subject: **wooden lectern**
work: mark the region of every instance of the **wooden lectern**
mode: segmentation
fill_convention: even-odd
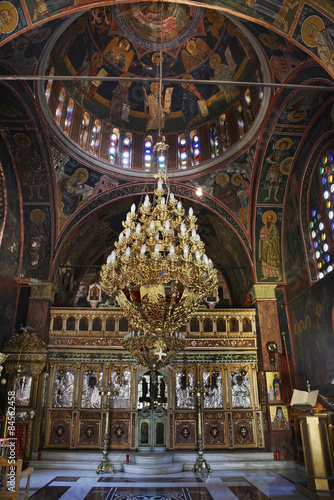
[[[306,472],[307,488],[318,491],[325,492],[329,492],[334,489],[334,462],[333,449],[331,445],[329,431],[329,415],[326,413],[313,413],[314,406],[319,402],[325,409],[332,410],[332,405],[328,402],[322,396],[318,394],[319,391],[306,392],[303,401],[303,394],[298,394],[304,391],[294,391],[290,403],[292,407],[298,409],[309,410],[310,414],[299,415],[300,426],[303,448]]]

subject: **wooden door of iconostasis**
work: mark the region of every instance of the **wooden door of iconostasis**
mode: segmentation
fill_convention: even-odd
[[[138,391],[138,430],[137,435],[138,449],[162,449],[167,447],[167,415],[166,411],[167,407],[167,389],[164,375],[160,372],[152,372],[148,371],[141,374],[139,378]]]

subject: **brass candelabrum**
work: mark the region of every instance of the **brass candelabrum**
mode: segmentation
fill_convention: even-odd
[[[204,450],[203,439],[203,427],[202,423],[203,417],[203,397],[209,394],[209,389],[202,384],[201,385],[200,376],[199,365],[197,365],[197,379],[196,384],[193,388],[187,385],[187,389],[189,393],[192,397],[194,395],[196,399],[197,423],[197,441],[198,457],[195,463],[192,471],[198,474],[202,474],[206,469],[209,478],[212,472],[212,471],[210,466],[203,457]]]
[[[115,387],[112,387],[111,376],[111,365],[109,365],[109,374],[107,384],[103,386],[103,380],[100,386],[99,377],[99,371],[98,374],[98,386],[99,392],[101,396],[101,401],[103,401],[103,396],[106,396],[106,415],[104,436],[103,443],[103,451],[102,453],[103,457],[98,467],[97,466],[96,474],[109,472],[110,473],[115,473],[114,468],[110,462],[108,458],[108,451],[109,439],[110,431],[109,433],[110,410],[111,398],[119,394],[119,389]]]

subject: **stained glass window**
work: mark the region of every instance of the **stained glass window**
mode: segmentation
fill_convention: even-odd
[[[188,157],[187,152],[187,141],[185,133],[182,133],[178,135],[178,167],[181,169],[185,169],[187,166],[187,161]]]
[[[226,151],[230,145],[230,140],[229,129],[227,121],[227,117],[225,113],[223,113],[220,117],[220,129],[222,145],[222,151]]]
[[[165,170],[167,162],[167,148],[166,150],[160,151],[157,152],[157,165],[159,170]],[[166,140],[165,136],[162,136],[161,138],[162,142],[166,142]]]
[[[94,156],[98,156],[101,138],[101,132],[102,128],[101,126],[101,122],[99,119],[95,119],[91,134],[90,149],[90,153],[94,155]]]
[[[213,122],[210,126],[209,132],[210,134],[210,150],[211,158],[214,158],[219,155],[220,151],[219,150],[219,143],[218,132],[216,122]]]
[[[120,132],[118,128],[114,128],[110,137],[109,156],[110,162],[112,163],[116,163],[117,161],[118,154],[119,142]]]
[[[250,90],[248,89],[247,88],[244,94],[244,98],[245,108],[247,120],[248,130],[254,121],[254,117],[252,107],[252,103],[251,99]]]
[[[63,129],[65,134],[69,135],[71,127],[73,114],[74,105],[74,101],[73,98],[70,98],[68,102],[67,108],[66,111],[66,115],[64,123],[64,127]]]
[[[245,134],[245,124],[243,114],[243,107],[241,101],[237,101],[236,105],[237,119],[238,126],[239,130],[239,137],[242,138]]]
[[[191,159],[191,163],[193,166],[199,164],[200,162],[200,151],[199,140],[198,131],[195,129],[190,132],[190,143]]]
[[[132,140],[132,135],[130,132],[126,132],[123,139],[122,156],[122,166],[125,168],[130,168],[131,166],[131,160]]]
[[[58,125],[62,124],[61,123],[62,116],[66,94],[64,86],[63,88],[62,86],[59,95],[57,109],[56,107],[55,119]]]
[[[322,157],[320,161],[318,170],[320,190],[320,199],[312,203],[310,210],[310,232],[316,263],[318,279],[322,279],[325,275],[333,270],[333,262],[331,249],[333,244],[334,226],[334,158],[333,151],[329,150]]]
[[[48,103],[49,102],[53,81],[52,77],[51,79],[47,80],[46,88],[45,92],[45,96]],[[52,66],[49,73],[49,76],[54,76],[55,70],[53,66]]]
[[[149,135],[145,137],[144,146],[144,166],[145,170],[150,170],[153,164],[153,139],[151,135]]]
[[[84,112],[83,115],[81,126],[80,135],[80,145],[83,149],[87,149],[88,140],[89,128],[90,120],[90,116],[88,112]]]

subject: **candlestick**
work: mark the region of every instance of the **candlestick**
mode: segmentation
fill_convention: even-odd
[[[4,429],[4,435],[3,439],[6,440],[7,429],[8,419],[8,412],[9,414],[8,410],[7,410],[5,422]]]
[[[197,419],[197,437],[198,457],[195,464],[194,463],[193,471],[198,474],[203,474],[205,470],[207,473],[207,477],[210,477],[212,471],[210,466],[203,457],[204,449],[203,422],[203,401],[202,403],[203,396],[207,396],[209,393],[209,389],[202,384],[199,378],[200,372],[200,367],[201,366],[197,365],[197,381],[195,386],[188,389],[188,395],[195,396]]]
[[[110,378],[105,387],[102,382],[100,389],[101,396],[106,396],[105,401],[106,405],[105,428],[103,442],[103,450],[102,455],[103,457],[96,471],[97,474],[102,473],[114,473],[114,469],[110,462],[108,458],[108,450],[109,444],[110,426],[109,424],[110,418],[111,398],[119,394],[119,389],[112,387],[111,379]],[[111,377],[111,363],[109,366],[109,377]],[[103,399],[101,399],[102,404],[103,406]],[[103,377],[103,370],[102,372],[102,379]]]

